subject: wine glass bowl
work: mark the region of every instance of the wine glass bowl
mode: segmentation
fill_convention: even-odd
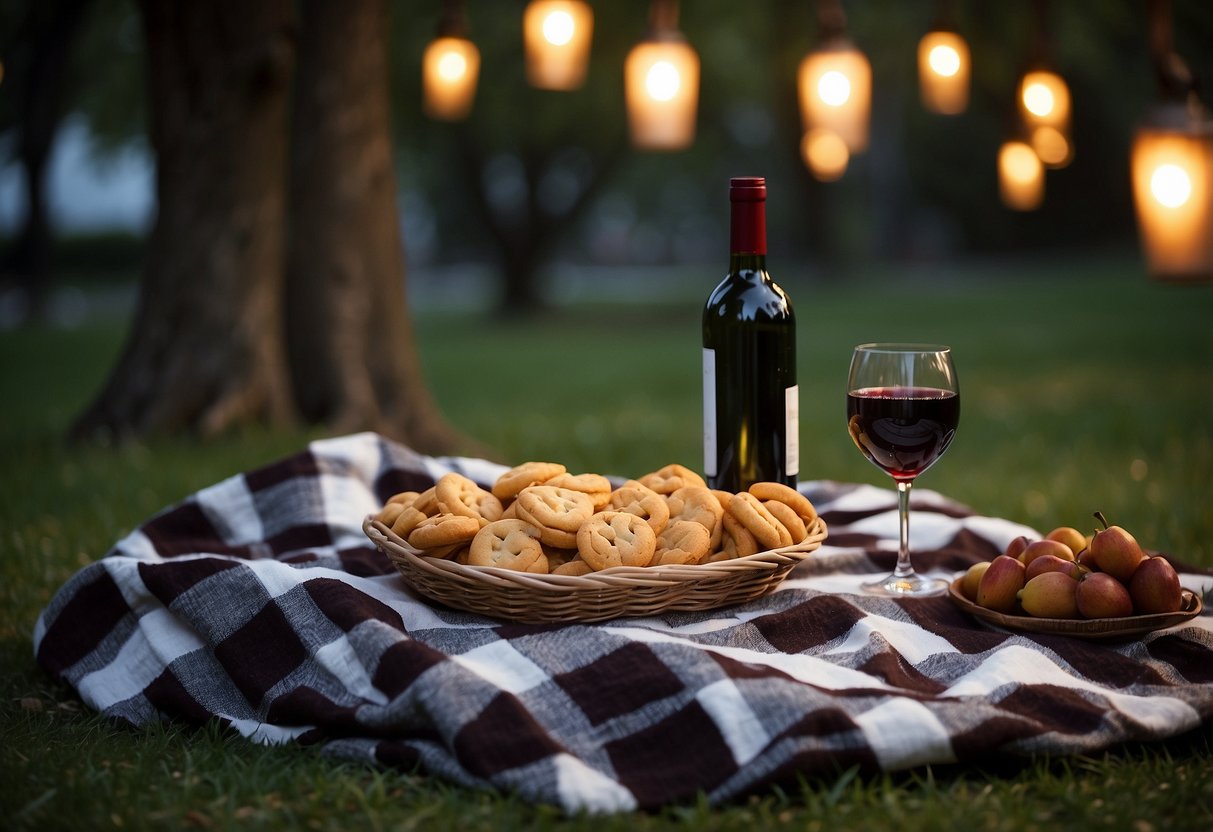
[[[941,594],[947,589],[947,581],[919,576],[912,567],[908,541],[910,488],[916,477],[933,465],[950,445],[958,426],[960,409],[959,386],[949,347],[941,345],[873,343],[854,347],[847,385],[848,432],[857,448],[872,463],[894,479],[899,497],[899,553],[895,571],[881,580],[863,585],[865,592],[899,597]]]

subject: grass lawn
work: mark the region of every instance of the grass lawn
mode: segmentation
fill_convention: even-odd
[[[1213,825],[1213,731],[1207,729],[1164,743],[1063,760],[993,761],[985,770],[940,768],[869,779],[850,772],[714,810],[698,804],[609,819],[564,818],[554,809],[524,805],[509,796],[465,791],[425,777],[329,760],[308,749],[257,747],[217,731],[164,726],[136,732],[112,726],[85,710],[70,690],[51,681],[33,662],[30,637],[36,615],[66,578],[155,511],[208,484],[295,451],[316,434],[250,431],[205,445],[186,439],[163,439],[116,447],[71,447],[60,441],[64,428],[101,383],[121,344],[123,322],[98,322],[74,330],[30,329],[0,333],[0,812],[5,829],[174,828],[457,829],[897,829],[1044,829],[1206,830]],[[867,340],[932,340],[953,344],[962,386],[962,424],[951,450],[920,482],[989,513],[1047,530],[1061,524],[1092,528],[1095,509],[1175,559],[1213,568],[1213,287],[1167,287],[1148,283],[1130,258],[1060,259],[891,269],[825,282],[786,277],[798,314],[802,478],[885,483],[852,447],[845,431],[843,387],[852,344]],[[554,459],[576,469],[636,476],[670,461],[700,465],[699,306],[717,276],[705,275],[698,287],[672,286],[660,302],[641,305],[576,303],[525,326],[458,311],[416,310],[419,346],[432,388],[452,423],[510,460]]]

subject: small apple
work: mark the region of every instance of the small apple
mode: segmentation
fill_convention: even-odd
[[[1075,595],[1078,611],[1083,618],[1115,618],[1128,616],[1133,613],[1133,604],[1127,589],[1110,574],[1102,572],[1093,572],[1084,576],[1078,583]]]
[[[960,588],[963,595],[970,600],[975,602],[977,597],[977,592],[981,577],[989,567],[991,563],[990,561],[983,561],[972,565],[965,573],[962,579]]]
[[[1132,599],[1135,612],[1141,614],[1167,613],[1178,611],[1182,604],[1182,591],[1176,571],[1166,558],[1159,555],[1145,559],[1134,573],[1128,588]]]
[[[1076,557],[1087,547],[1087,541],[1085,536],[1076,528],[1067,526],[1063,526],[1052,530],[1046,535],[1046,539],[1059,541],[1069,547]]]
[[[1003,554],[1013,558],[1018,558],[1031,542],[1029,538],[1021,535],[1011,540],[1007,545]]]
[[[1113,576],[1123,584],[1128,584],[1135,570],[1145,560],[1146,556],[1133,536],[1120,526],[1108,526],[1106,520],[1101,512],[1095,512],[1095,516],[1105,527],[1101,530],[1096,531],[1091,543],[1091,556],[1099,570]]]
[[[1019,558],[1027,567],[1036,559],[1047,555],[1073,562],[1075,555],[1067,545],[1056,540],[1043,539],[1030,543],[1020,555]]]
[[[1062,558],[1052,554],[1045,554],[1032,560],[1026,567],[1025,577],[1028,581],[1040,574],[1053,571],[1065,574],[1077,580],[1089,570],[1073,561]]]
[[[1003,555],[994,559],[981,577],[978,586],[976,602],[979,606],[1007,614],[1014,610],[1017,602],[1017,594],[1025,585],[1025,567],[1018,559],[1007,555]]]
[[[1079,616],[1076,598],[1076,590],[1080,583],[1068,575],[1058,572],[1045,572],[1027,581],[1024,587],[1017,595],[1019,601],[1025,612],[1036,617],[1072,619]]]

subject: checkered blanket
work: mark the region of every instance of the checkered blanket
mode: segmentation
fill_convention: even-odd
[[[961,613],[948,599],[884,600],[854,594],[859,582],[893,566],[897,529],[894,492],[869,486],[806,481],[801,487],[830,524],[828,544],[795,569],[779,590],[756,602],[709,612],[558,626],[507,623],[439,607],[412,592],[360,530],[363,518],[396,491],[424,488],[450,469],[489,485],[503,469],[481,460],[425,457],[369,433],[313,443],[298,455],[210,486],[154,517],[68,581],[38,620],[33,643],[38,661],[102,714],[139,726],[155,720],[221,721],[256,742],[315,744],[336,755],[422,770],[464,785],[503,789],[569,810],[616,811],[692,800],[702,793],[716,803],[803,775],[829,775],[851,768],[892,771],[932,763],[976,761],[994,754],[1067,754],[1096,751],[1118,742],[1167,738],[1213,720],[1213,620],[1208,617],[1128,643],[1102,645],[1055,636],[1028,637],[990,629]],[[996,552],[1026,528],[973,512],[926,490],[916,500],[911,532],[918,564],[946,576]],[[1213,578],[1185,573],[1185,586],[1207,591]]]

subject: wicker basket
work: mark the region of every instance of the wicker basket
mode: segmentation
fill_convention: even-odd
[[[493,567],[474,567],[424,555],[369,516],[362,525],[367,536],[389,557],[408,584],[420,594],[451,607],[500,619],[530,623],[593,622],[623,617],[652,615],[670,611],[700,611],[737,604],[758,598],[775,589],[793,567],[820,547],[827,535],[826,524],[819,518],[810,526],[808,537],[801,543],[740,558],[701,565],[665,565],[653,567],[616,567],[583,576],[532,574]]]

